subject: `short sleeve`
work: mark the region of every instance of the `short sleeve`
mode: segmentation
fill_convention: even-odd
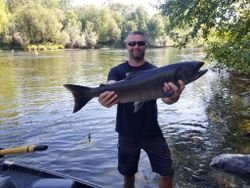
[[[112,68],[109,73],[108,76],[107,80],[109,81],[112,80],[118,81],[119,80],[118,75],[117,69],[113,68]]]

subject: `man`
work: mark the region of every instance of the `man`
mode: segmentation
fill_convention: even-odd
[[[118,103],[117,107],[116,126],[116,130],[118,133],[118,169],[121,174],[124,175],[124,188],[134,188],[135,174],[138,169],[138,165],[141,149],[145,150],[149,158],[153,171],[159,174],[159,188],[171,188],[173,183],[173,177],[174,173],[172,167],[172,161],[170,151],[158,123],[157,116],[157,107],[156,100],[146,101],[137,113],[135,113],[133,103],[128,103],[120,104],[117,94],[113,91],[106,91],[99,95],[99,102],[106,107],[110,107]],[[128,35],[126,42],[126,46],[129,56],[128,61],[114,67],[110,71],[108,77],[108,83],[112,83],[116,81],[124,79],[126,77],[126,73],[130,72],[151,69],[156,67],[143,59],[148,46],[143,33],[138,31],[135,31]],[[185,86],[183,81],[178,80],[179,86],[178,87],[172,83],[164,83],[163,88],[165,92],[172,90],[174,91],[173,95],[162,99],[163,102],[167,104],[172,104],[177,102]]]

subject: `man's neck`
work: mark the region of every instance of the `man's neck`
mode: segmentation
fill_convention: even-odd
[[[129,59],[128,62],[130,66],[134,67],[138,67],[143,65],[144,63],[145,65],[145,60],[143,59],[141,60]]]

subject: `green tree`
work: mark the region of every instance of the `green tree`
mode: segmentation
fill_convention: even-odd
[[[78,18],[81,23],[82,28],[81,29],[82,32],[85,31],[86,27],[87,27],[87,23],[91,22],[92,23],[94,24],[94,28],[92,29],[96,30],[97,28],[98,17],[99,11],[96,6],[92,5],[85,5],[85,6],[77,8],[75,11],[78,16]]]
[[[4,1],[2,0],[0,0],[0,34],[5,30],[10,22],[11,16],[11,15],[8,10]]]
[[[11,12],[15,12],[16,10],[25,6],[29,4],[39,4],[43,6],[43,7],[50,8],[59,8],[61,4],[62,3],[58,0],[8,0],[6,1],[8,6],[8,7]],[[60,0],[62,1],[64,0]]]
[[[87,48],[90,48],[95,47],[98,41],[98,34],[97,36],[98,25],[99,9],[97,9],[97,7],[93,5],[85,5],[85,6],[77,8],[75,11],[78,16],[78,18],[81,23],[81,33],[83,33],[85,37],[86,45]]]
[[[94,47],[97,43],[97,39],[98,39],[95,31],[94,30],[94,24],[91,22],[87,22],[86,27],[84,32],[86,39],[86,45],[89,49],[90,48]]]
[[[56,12],[52,9],[44,8],[41,4],[37,4],[31,3],[29,5],[23,6],[16,11],[15,14],[15,29],[20,32],[23,37],[29,42],[31,43],[35,43],[56,42],[56,39],[60,33],[62,26],[58,17],[58,12]]]
[[[7,7],[4,1],[2,0],[0,0],[0,45],[6,47],[12,43],[12,37],[9,32],[11,27],[12,22],[12,18],[13,18],[11,13],[9,12]]]
[[[77,14],[72,9],[67,11],[66,10],[65,15],[63,21],[62,20],[63,26],[63,31],[67,33],[69,37],[69,40],[66,46],[71,47],[78,47],[82,48],[85,47],[86,43],[85,39],[85,35],[83,34],[81,34],[81,23],[78,18]]]
[[[122,37],[123,35],[122,40],[124,41],[127,35],[132,31],[136,31],[138,29],[136,23],[134,21],[130,20],[129,20],[125,22],[124,23],[122,26]]]
[[[160,15],[154,15],[150,17],[146,10],[144,6],[135,7],[131,5],[127,6],[122,7],[116,8],[122,12],[122,18],[124,18],[121,25],[122,35],[121,39],[124,40],[127,35],[132,31],[137,30],[144,31],[142,32],[146,33],[147,37],[149,40],[149,44],[152,46],[163,46],[166,44],[166,40],[164,28],[165,26],[163,17]]]
[[[166,42],[162,36],[164,36],[164,31],[165,27],[164,24],[163,19],[160,15],[156,15],[152,17],[151,17],[147,24],[148,32],[147,30],[148,36],[148,38],[151,45],[156,46],[160,46],[164,44],[166,44]]]
[[[113,16],[116,21],[117,24],[121,31],[120,43],[122,43],[118,46],[122,46],[125,39],[128,34],[132,31],[138,30],[137,29],[137,23],[135,23],[135,20],[132,20],[132,13],[134,13],[135,9],[136,8],[132,5],[128,5],[121,3],[110,3],[109,6],[111,10]]]
[[[148,29],[149,15],[143,6],[140,6],[136,8],[135,11],[130,14],[130,20],[132,20],[136,23],[138,30],[142,31],[147,34],[148,34]]]
[[[98,29],[98,35],[99,43],[104,44],[113,44],[113,43],[118,41],[120,38],[121,31],[118,26],[110,11],[109,7],[105,7],[101,9],[99,13],[97,25]]]
[[[62,9],[65,13],[68,9],[69,10],[73,8],[72,5],[72,0],[60,0],[59,2],[59,6],[61,10]]]
[[[188,1],[180,0],[166,0],[159,8],[163,15],[167,16],[169,23],[166,28],[167,33],[171,36],[174,36],[178,41],[178,46],[181,47],[185,46],[191,40],[195,38],[200,34],[207,42],[208,46],[207,50],[208,56],[211,60],[218,60],[219,63],[224,64],[235,71],[241,72],[250,73],[249,66],[250,62],[249,53],[249,46],[250,42],[249,37],[250,20],[249,7],[249,0],[225,0],[221,1],[215,0],[208,1],[192,0]],[[186,27],[191,29],[184,34],[178,32],[178,30]]]
[[[64,18],[62,22],[63,26],[63,28],[70,27],[74,27],[80,30],[81,28],[81,23],[78,18],[77,13],[76,15],[75,11],[71,10],[69,10],[65,12]]]
[[[17,8],[21,8],[20,7],[25,5],[26,4],[30,3],[32,1],[30,0],[7,0],[6,2],[9,10],[12,12],[14,12]]]

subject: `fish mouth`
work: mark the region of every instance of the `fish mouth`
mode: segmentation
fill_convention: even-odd
[[[190,70],[190,72],[189,77],[187,74],[186,79],[186,84],[187,84],[196,80],[205,74],[208,70],[206,69],[200,70],[201,68],[204,64],[205,63],[201,61],[198,61],[194,62],[189,62],[191,63],[195,63],[195,64],[192,70]]]
[[[194,71],[194,74],[192,79],[191,80],[191,81],[195,81],[196,80],[205,74],[208,70],[208,69],[199,70],[201,69],[201,68],[204,64],[204,62],[197,62],[197,65]]]
[[[208,70],[209,69],[204,69],[199,71],[198,71],[194,78],[194,80],[198,79],[199,78],[205,74]]]
[[[204,65],[204,62],[200,61],[199,61],[195,63],[197,63],[195,70],[194,68],[195,73],[196,72],[199,72],[200,68]]]

